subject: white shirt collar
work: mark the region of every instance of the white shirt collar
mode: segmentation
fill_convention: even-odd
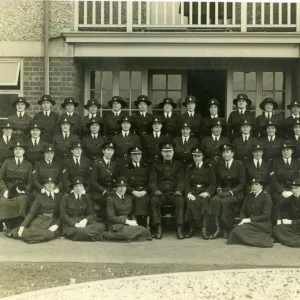
[[[91,133],[91,136],[94,137],[95,135],[96,139],[98,137],[98,133],[95,134]]]
[[[47,110],[49,111],[43,111],[43,114],[46,115],[50,115],[51,110]]]
[[[80,164],[81,159],[80,155],[79,157],[77,157],[73,156],[73,160],[75,164],[77,159]]]
[[[292,118],[295,119],[295,118],[299,118],[300,116],[299,114],[297,115],[292,114]]]
[[[95,114],[89,113],[88,118],[89,116],[89,119],[97,117],[96,116],[96,112]]]
[[[195,112],[193,111],[194,112],[189,112],[188,110],[188,115],[192,117],[194,116]]]
[[[123,196],[125,199],[125,195],[121,196],[117,191],[116,193],[117,195],[121,200]]]
[[[52,160],[49,161],[45,159],[45,161],[47,164],[51,164],[52,162]]]
[[[226,161],[225,164],[225,166],[227,162],[228,164],[229,169],[230,168],[232,164],[233,160],[233,157],[230,161]]]
[[[122,129],[122,134],[124,138],[126,133],[126,136],[128,136],[130,132],[128,131],[123,131]]]
[[[155,138],[157,134],[158,136],[159,138],[161,134],[161,132],[157,132],[153,131],[153,135]]]
[[[220,136],[215,136],[213,133],[212,136],[213,140],[217,139],[218,142],[220,138]]]
[[[21,114],[21,117],[23,117],[25,112],[17,112],[18,118]]]
[[[273,113],[271,112],[264,112],[266,119],[267,117],[268,119],[269,113],[272,118]]]
[[[11,137],[12,136],[9,136],[3,135],[3,140],[6,141],[10,141]]]
[[[259,192],[255,194],[255,199],[260,193],[264,190],[259,191]]]
[[[258,159],[254,158],[253,160],[255,165],[256,165],[256,162],[259,161],[260,166],[262,162],[262,158]]]
[[[275,138],[275,134],[274,136],[268,136],[268,140],[271,141],[272,138],[272,142]]]
[[[195,165],[199,168],[201,168],[203,164],[203,161],[198,164],[198,163]]]
[[[211,119],[218,118],[218,115],[212,116],[214,115],[211,115]]]
[[[246,136],[247,140],[249,139],[250,135],[251,134],[242,134],[243,139],[245,139]]]
[[[33,144],[34,144],[35,140],[38,144],[40,140],[40,138],[34,139],[35,138],[31,138]]]
[[[186,137],[182,136],[182,141],[186,141],[185,140],[189,141],[190,136]]]
[[[112,111],[114,115],[118,114],[116,115],[119,116],[121,112],[122,111],[115,112],[117,111],[112,110],[114,111]]]
[[[67,133],[63,132],[62,134],[64,138],[66,134],[68,138],[70,134],[70,132]]]
[[[67,114],[69,116],[73,116],[73,112],[69,113],[68,111]]]
[[[300,137],[300,136],[295,135],[296,142],[297,141],[298,141]]]
[[[142,116],[146,116],[146,112],[141,112],[140,110],[140,115]]]
[[[22,163],[24,158],[25,157],[18,158],[18,160],[15,156],[16,165],[17,163],[18,165],[18,161],[19,159],[20,163]]]
[[[246,110],[246,108],[242,109],[238,108],[238,112],[241,113],[242,112],[244,114]]]
[[[50,194],[50,192],[46,190],[46,193],[48,197],[49,197],[51,193],[51,195],[54,200],[54,194],[53,190]]]
[[[135,167],[139,167],[140,165],[139,161],[138,163],[134,162],[132,162]]]
[[[103,159],[106,164],[110,163],[110,160],[107,160],[103,155]]]
[[[285,158],[284,157],[284,162],[290,164],[291,164],[291,157],[287,159]]]
[[[164,112],[164,116],[167,117],[168,114],[170,118],[172,116],[172,112]]]

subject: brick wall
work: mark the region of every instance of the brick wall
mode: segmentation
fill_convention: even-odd
[[[56,102],[53,110],[60,113],[62,110],[60,106],[64,98],[70,96],[75,97],[76,100],[83,104],[84,84],[84,66],[76,61],[72,58],[51,58],[49,71],[50,73],[50,94]],[[36,103],[44,92],[44,73],[43,58],[24,58],[24,95],[31,105],[28,111],[30,115],[33,115],[40,110],[40,106]],[[78,111],[79,113],[83,113],[82,104]]]

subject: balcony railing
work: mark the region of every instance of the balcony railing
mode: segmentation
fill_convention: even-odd
[[[266,2],[213,2],[191,1],[186,2],[182,1],[111,1],[87,0],[75,1],[74,31],[124,31],[128,32],[137,31],[234,31],[247,32],[252,31],[261,32],[265,31],[280,32],[300,32],[300,3]]]

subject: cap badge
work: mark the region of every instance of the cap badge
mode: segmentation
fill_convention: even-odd
[[[218,121],[217,124],[220,124],[220,121]]]
[[[121,184],[124,184],[124,181],[122,179]]]

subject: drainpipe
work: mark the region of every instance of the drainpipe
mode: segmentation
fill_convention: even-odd
[[[44,0],[44,94],[49,94],[49,2],[48,0]]]

